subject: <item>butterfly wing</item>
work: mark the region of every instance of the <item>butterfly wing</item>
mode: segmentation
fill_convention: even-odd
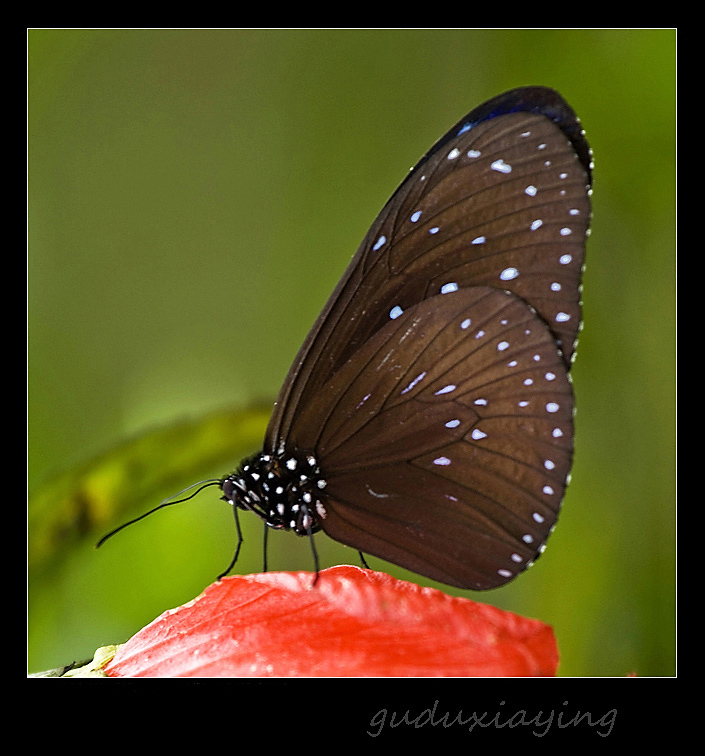
[[[282,389],[266,434],[264,453],[283,460],[298,450],[320,463],[323,490],[316,497],[320,526],[334,539],[443,582],[467,588],[486,589],[504,584],[534,561],[556,521],[571,465],[573,400],[569,372],[581,319],[580,284],[590,213],[590,153],[574,112],[553,90],[531,88],[511,91],[477,108],[440,139],[408,175],[376,219],[297,356]]]
[[[377,217],[299,352],[286,379],[268,427],[265,448],[274,451],[288,438],[304,408],[317,403],[321,388],[362,345],[400,313],[433,296],[449,289],[485,286],[511,291],[539,313],[553,334],[566,366],[570,365],[580,325],[580,283],[589,218],[590,154],[576,115],[557,93],[550,89],[533,87],[513,90],[477,108],[456,124],[415,166]]]

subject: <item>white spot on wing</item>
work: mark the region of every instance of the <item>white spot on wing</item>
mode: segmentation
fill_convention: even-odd
[[[373,247],[373,251],[376,251],[380,249],[386,242],[386,237],[383,235],[379,237],[379,238]]]
[[[511,280],[517,277],[519,273],[517,269],[513,267],[509,267],[504,270],[500,273],[500,279],[506,281]]]
[[[424,371],[411,381],[411,383],[404,389],[401,392],[402,395],[413,389],[426,375],[426,371]]]
[[[359,403],[356,407],[356,409],[358,409],[370,398],[371,394],[369,392]]]

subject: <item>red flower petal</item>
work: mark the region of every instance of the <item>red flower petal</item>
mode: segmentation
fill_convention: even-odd
[[[217,677],[232,676],[531,676],[556,674],[558,654],[552,629],[541,622],[390,577],[386,574],[341,565],[321,572],[315,588],[311,572],[276,572],[226,578],[208,587],[198,598],[181,607],[164,613],[123,645],[105,669],[108,676],[122,677],[145,676]]]

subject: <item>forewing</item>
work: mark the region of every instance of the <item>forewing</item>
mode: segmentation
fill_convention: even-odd
[[[320,390],[353,354],[400,313],[443,291],[483,285],[511,291],[533,308],[547,325],[568,370],[580,325],[580,280],[590,213],[589,196],[590,175],[589,152],[574,112],[555,92],[540,87],[509,92],[473,111],[436,143],[404,180],[375,221],[301,349],[284,384],[267,432],[266,447],[273,450],[288,437],[305,409],[317,403]]]

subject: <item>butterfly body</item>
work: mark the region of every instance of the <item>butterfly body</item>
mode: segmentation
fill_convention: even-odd
[[[223,480],[221,485],[225,499],[242,510],[254,512],[272,529],[292,530],[299,536],[311,535],[321,530],[321,521],[326,515],[321,499],[327,483],[312,453],[290,452],[283,450],[279,453],[260,453],[243,461],[236,473]]]

